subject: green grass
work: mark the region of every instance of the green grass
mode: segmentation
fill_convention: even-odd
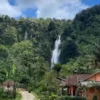
[[[14,100],[21,100],[22,97],[21,94],[18,93],[17,96],[18,97]]]
[[[32,92],[32,93],[35,97],[35,100],[38,100],[39,99],[36,93]]]

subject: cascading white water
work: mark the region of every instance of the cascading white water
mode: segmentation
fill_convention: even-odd
[[[24,39],[27,40],[28,34],[26,30],[25,33]]]
[[[52,69],[55,63],[56,65],[59,61],[60,49],[59,49],[61,42],[61,37],[60,34],[55,42],[54,49],[52,52],[51,63],[51,67]]]

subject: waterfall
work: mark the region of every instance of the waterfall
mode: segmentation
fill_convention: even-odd
[[[28,34],[26,30],[25,33],[24,39],[27,40]]]
[[[55,63],[56,65],[59,61],[60,49],[59,49],[61,42],[61,37],[60,34],[55,42],[54,49],[52,52],[51,63],[51,67],[52,69]]]

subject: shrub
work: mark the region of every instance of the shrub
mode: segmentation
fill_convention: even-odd
[[[0,85],[0,94],[2,94],[3,90],[3,89]]]
[[[95,94],[93,97],[93,100],[97,100],[97,96]]]
[[[67,96],[65,97],[61,97],[60,100],[86,100],[86,98],[82,97],[78,97],[74,96],[76,97]],[[58,98],[58,100],[59,100],[59,99]]]
[[[52,94],[53,95],[49,96],[49,100],[60,100],[60,97],[58,95]]]
[[[13,98],[13,93],[11,92],[2,92],[1,97],[4,98]]]

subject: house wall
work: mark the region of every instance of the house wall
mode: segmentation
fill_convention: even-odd
[[[87,100],[93,100],[94,95],[96,95],[98,99],[96,100],[100,100],[100,88],[92,87],[90,88],[84,89],[82,95],[82,96],[87,98]],[[86,81],[93,81],[100,82],[100,73],[96,73],[98,74],[95,74],[89,77]]]
[[[92,88],[87,89],[83,91],[83,97],[86,97],[87,100],[93,100],[94,93],[96,95],[98,99],[96,100],[100,100],[100,90],[96,88],[92,87]]]
[[[84,90],[83,95],[83,96],[87,98],[87,100],[93,100],[94,94],[97,96],[98,100],[100,100],[100,89],[98,89],[94,87],[87,89]],[[86,80],[90,81],[93,81],[100,82],[100,73],[96,73],[98,74],[93,75]]]
[[[100,81],[100,73],[98,73],[94,75],[89,78],[88,79],[88,80],[93,81]]]

